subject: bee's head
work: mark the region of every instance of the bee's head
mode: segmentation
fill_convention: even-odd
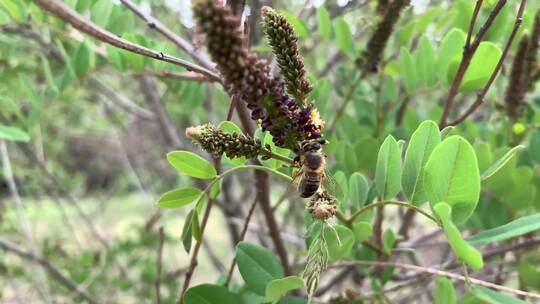
[[[328,142],[327,140],[323,139],[312,139],[310,140],[306,140],[301,142],[300,145],[300,151],[304,152],[312,152],[321,150],[323,145],[327,144]]]

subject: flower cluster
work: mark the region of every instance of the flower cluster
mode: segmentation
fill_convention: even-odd
[[[505,102],[505,109],[508,116],[512,121],[517,121],[525,112],[526,104],[525,95],[534,89],[534,85],[540,75],[537,57],[540,45],[540,9],[536,14],[531,35],[526,32],[522,35],[518,48],[516,52],[509,77],[509,83],[506,91]]]
[[[410,4],[410,0],[394,0],[389,4],[370,39],[369,40],[366,48],[361,57],[357,59],[356,64],[365,72],[377,72],[379,63],[383,55],[384,50],[386,46],[403,9]]]
[[[514,121],[523,115],[524,109],[524,102],[525,90],[528,85],[526,82],[528,77],[527,73],[527,55],[529,47],[529,37],[525,32],[520,41],[519,46],[514,59],[509,79],[509,85],[506,92],[505,102],[507,115]]]
[[[306,207],[309,212],[315,219],[325,221],[330,218],[334,217],[337,211],[337,200],[331,195],[326,191],[319,191],[314,194],[311,198],[307,206]]]
[[[262,145],[260,141],[244,134],[240,133],[227,133],[211,124],[205,124],[200,126],[192,127],[186,129],[186,136],[190,138],[204,150],[216,156],[221,156],[224,152],[227,157],[232,158],[240,157],[255,158],[261,153]]]
[[[194,0],[193,7],[194,16],[200,29],[206,36],[206,44],[212,59],[216,63],[224,79],[224,84],[229,93],[243,100],[251,111],[251,117],[261,123],[261,127],[271,133],[276,146],[292,149],[296,148],[297,144],[305,139],[320,138],[322,125],[320,120],[314,120],[317,116],[310,107],[299,107],[294,98],[286,95],[283,82],[272,76],[269,65],[255,53],[249,51],[243,41],[239,17],[235,16],[232,11],[218,0]]]
[[[300,104],[304,105],[306,101],[307,95],[312,91],[312,86],[305,77],[306,72],[304,66],[303,60],[299,52],[298,45],[298,38],[291,24],[287,21],[285,17],[279,14],[271,8],[265,6],[262,9],[264,31],[275,55],[280,68],[281,74],[284,78],[288,93],[293,96]]]

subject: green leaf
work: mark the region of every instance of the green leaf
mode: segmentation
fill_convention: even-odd
[[[194,239],[200,242],[202,238],[201,234],[201,230],[199,222],[198,212],[196,209],[194,213],[193,212],[192,223],[192,234]]]
[[[256,293],[264,296],[266,292],[266,287],[268,283],[276,279],[280,279],[284,276],[284,272],[280,262],[276,256],[272,252],[265,248],[245,242],[241,242],[237,245],[236,256],[239,272],[249,288]]]
[[[472,214],[478,202],[480,194],[480,176],[476,156],[474,150],[468,141],[459,136],[451,136],[438,145],[432,152],[425,166],[424,173],[424,186],[426,194],[432,208],[436,204],[443,201],[449,204],[452,208],[453,221],[457,224],[465,222]]]
[[[530,263],[526,261],[522,261],[518,268],[519,278],[527,287],[533,288],[537,290],[538,291],[540,291],[540,271],[536,269],[536,268],[534,263]]]
[[[215,182],[213,186],[210,189],[208,195],[211,199],[213,199],[217,198],[221,191],[221,186],[222,180],[220,179],[219,181]]]
[[[90,18],[97,26],[102,27],[104,28],[109,22],[109,18],[111,15],[113,7],[112,1],[110,0],[98,0],[92,7]]]
[[[464,76],[458,92],[471,92],[484,87],[488,81],[496,66],[502,54],[501,48],[490,42],[482,42],[475,53],[467,70]],[[455,57],[450,64],[448,71],[448,82],[452,83],[457,72],[462,56]]]
[[[336,37],[336,41],[338,46],[341,51],[352,58],[355,56],[354,44],[351,31],[348,24],[343,17],[338,17],[334,22],[335,31]]]
[[[40,56],[41,62],[41,66],[46,78],[48,87],[47,89],[49,94],[48,97],[52,99],[58,94],[59,90],[55,81],[49,61],[46,56]]]
[[[401,158],[399,146],[393,136],[389,135],[385,140],[381,146],[378,153],[375,177],[375,182],[379,195],[385,199],[393,198],[401,189]]]
[[[412,38],[416,25],[416,20],[411,20],[401,27],[397,32],[397,39],[400,45],[402,46],[406,46]]]
[[[26,18],[26,10],[27,10],[26,6],[23,1],[17,0],[4,0],[0,2],[2,6],[12,19],[18,22],[24,22]]]
[[[23,89],[26,96],[30,102],[31,106],[28,116],[27,121],[27,125],[29,130],[37,124],[41,115],[42,109],[43,108],[42,101],[37,95],[34,88],[34,84],[28,79],[27,75],[21,73],[18,75],[20,84]]]
[[[432,121],[424,121],[412,135],[405,156],[402,177],[402,182],[403,192],[411,203],[417,205],[427,201],[425,193],[423,177],[423,171],[426,163],[433,150],[441,141],[440,131],[436,123]]]
[[[359,222],[355,222],[352,227],[356,240],[356,242],[360,243],[366,241],[370,239],[373,233],[372,225],[368,222],[365,222],[361,221]]]
[[[366,202],[367,196],[369,190],[369,186],[367,181],[365,177],[361,174],[356,172],[351,175],[349,179],[349,184],[348,188],[349,192],[348,198],[350,202],[352,207],[351,212],[352,212],[362,206]]]
[[[282,14],[293,27],[294,31],[298,34],[298,37],[304,39],[308,37],[309,36],[309,32],[307,28],[301,20],[292,14],[288,12],[284,11],[281,11],[280,14]]]
[[[200,156],[194,153],[187,151],[174,151],[167,154],[167,160],[173,167],[189,176],[202,179],[212,179],[216,177],[217,173],[214,167],[206,160]]]
[[[82,13],[86,11],[91,5],[92,4],[92,0],[78,0],[75,8],[77,12]]]
[[[185,304],[214,304],[243,303],[243,302],[240,296],[230,291],[226,288],[220,285],[208,284],[202,284],[190,288],[185,292],[183,300]]]
[[[411,54],[407,48],[403,47],[402,46],[400,56],[400,61],[401,81],[404,87],[407,94],[412,95],[415,91],[419,82],[413,56]]]
[[[460,55],[463,51],[464,46],[466,41],[466,35],[461,29],[454,28],[447,33],[442,40],[439,51],[437,66],[437,72],[439,77],[439,81],[443,84],[449,84],[448,76],[448,70],[449,66],[453,59]]]
[[[535,163],[540,164],[540,130],[535,130],[531,135],[529,139],[529,149],[531,157]]]
[[[354,146],[355,157],[359,165],[359,169],[367,171],[371,175],[375,171],[378,151],[379,146],[379,142],[375,139],[371,137],[363,137],[356,142]]]
[[[483,303],[495,304],[528,304],[528,302],[523,301],[517,298],[505,295],[487,288],[483,287],[478,287],[478,286],[474,288],[473,292],[477,299],[483,301]]]
[[[78,45],[72,58],[72,64],[74,72],[77,77],[82,78],[87,72],[91,66],[91,57],[92,53],[86,41]]]
[[[242,134],[242,131],[237,125],[230,121],[222,121],[218,126],[218,128],[226,133],[231,134],[236,134],[234,133]],[[225,155],[225,159],[232,164],[237,166],[240,165],[244,164],[246,162],[246,158],[244,157],[239,157],[231,159],[226,156]]]
[[[451,281],[447,278],[443,277],[439,277],[435,283],[434,304],[456,304],[456,295],[454,287]]]
[[[317,11],[317,21],[318,31],[323,38],[327,40],[331,39],[332,31],[332,25],[330,15],[329,13],[324,6],[321,6]]]
[[[425,33],[428,26],[432,24],[434,19],[439,17],[444,9],[443,8],[439,6],[435,6],[435,7],[430,8],[418,18],[418,22],[416,28],[415,26],[415,30],[416,34],[421,34]]]
[[[30,139],[29,135],[25,132],[19,128],[1,125],[0,126],[0,139],[5,139],[3,140],[22,142],[28,142]]]
[[[296,289],[303,288],[304,284],[303,280],[297,276],[289,276],[287,277],[270,281],[266,287],[265,300],[271,302],[276,302],[290,291]]]
[[[107,45],[107,58],[112,65],[117,69],[123,72],[126,68],[122,55],[122,50],[120,50],[115,47],[113,47],[109,45],[108,47]]]
[[[504,225],[487,230],[481,232],[471,237],[468,241],[471,244],[476,246],[490,243],[503,241],[512,238],[526,234],[540,229],[540,213],[530,215],[519,218]]]
[[[177,189],[167,192],[161,196],[158,200],[158,206],[161,208],[178,208],[196,202],[202,193],[199,189],[193,188],[180,188],[182,189]]]
[[[499,159],[483,172],[481,176],[482,181],[489,179],[492,176],[496,173],[508,163],[517,153],[518,152],[525,148],[522,144],[513,148],[507,152],[504,156]]]
[[[480,141],[476,141],[473,146],[474,149],[477,156],[479,170],[482,172],[486,171],[492,164],[493,162],[493,156],[492,154],[490,145],[488,143]]]
[[[113,7],[112,1],[110,0],[98,0],[93,6],[91,10],[91,19],[94,23],[100,27],[104,28],[108,24],[110,15],[111,15]]]
[[[420,40],[419,46],[417,51],[415,55],[415,60],[416,70],[418,74],[419,81],[426,87],[430,87],[435,84],[436,80],[436,62],[435,53],[433,49],[432,45],[428,38],[424,35]]]
[[[383,249],[385,253],[390,254],[392,252],[396,239],[394,232],[393,233],[392,229],[386,229],[383,235]]]
[[[454,130],[455,128],[455,126],[448,126],[441,130],[441,139],[443,140],[450,136]]]
[[[131,69],[138,72],[143,70],[145,65],[145,57],[141,55],[137,54],[124,50],[119,50],[120,57],[122,58]],[[129,33],[124,33],[121,37],[131,42],[143,45],[144,47],[144,41],[143,37],[135,34]]]
[[[188,214],[185,219],[185,220],[181,234],[181,238],[183,246],[187,254],[188,252],[189,254],[190,250],[192,241],[192,229],[193,225],[192,224],[194,212],[197,212],[193,208]]]
[[[332,228],[326,227],[323,231],[325,240],[326,240],[328,247],[329,261],[336,261],[350,254],[355,241],[355,237],[352,231],[348,228],[342,225],[336,225]]]
[[[273,143],[273,138],[271,134],[268,132],[264,132],[264,137],[262,141],[262,145],[265,147],[269,145],[271,151],[280,155],[285,156],[289,156],[290,152],[290,150],[276,146],[274,142]],[[271,159],[265,160],[262,162],[273,169],[277,169],[283,165],[283,161],[278,160],[273,158],[269,158]]]
[[[459,231],[452,221],[451,218],[452,214],[452,210],[450,205],[444,202],[439,202],[432,208],[441,221],[444,232],[450,244],[458,259],[468,264],[472,268],[476,270],[483,268],[483,261],[482,254],[463,239]]]
[[[135,27],[135,21],[132,13],[130,12],[124,12],[119,15],[110,23],[108,27],[110,31],[118,35],[121,35],[126,32],[132,31]]]

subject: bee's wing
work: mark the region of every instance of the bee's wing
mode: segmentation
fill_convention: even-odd
[[[322,181],[322,185],[325,190],[338,199],[342,199],[344,197],[343,192],[340,185],[338,183],[334,178],[332,174],[326,169],[325,169],[324,173],[325,175]]]
[[[293,172],[293,178],[289,186],[289,187],[288,191],[295,190],[297,190],[300,184],[304,174],[304,168],[302,165],[298,170],[298,171]]]
[[[294,172],[292,180],[288,186],[282,198],[279,203],[283,200],[293,195],[293,193],[298,192],[298,188],[300,183],[301,182],[304,171],[303,166],[299,168],[299,170]]]

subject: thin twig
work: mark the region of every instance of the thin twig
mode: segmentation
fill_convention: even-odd
[[[47,271],[58,281],[63,285],[73,292],[80,298],[91,304],[96,304],[100,301],[95,300],[67,276],[62,273],[59,269],[54,266],[47,260],[27,250],[21,248],[7,240],[0,239],[0,248],[13,253],[22,258],[29,261],[39,264],[43,269]]]
[[[348,224],[352,224],[357,217],[363,213],[373,208],[386,205],[395,205],[412,209],[421,214],[435,223],[435,224],[440,225],[438,220],[433,216],[427,212],[418,207],[408,203],[399,201],[382,201],[367,205],[359,209],[349,217],[346,221]]]
[[[258,200],[254,199],[251,205],[247,215],[244,222],[239,241],[243,241],[247,232],[250,221],[256,207]],[[227,278],[224,285],[226,287],[228,287],[232,277],[232,274],[234,270],[236,263],[236,258],[233,258],[228,273]]]
[[[180,296],[177,302],[178,304],[182,304],[184,295],[186,291],[189,286],[192,276],[198,263],[197,258],[198,260],[198,255],[202,242],[204,235],[205,229],[213,206],[214,200],[210,198],[207,201],[206,208],[203,216],[202,221],[200,228],[200,235],[201,241],[197,241],[194,247],[191,258],[190,262],[189,267],[186,272],[184,281],[181,291]],[[221,167],[220,160],[216,159],[214,162],[214,167],[216,168],[216,172],[219,172]]]
[[[142,119],[147,120],[153,121],[155,118],[155,114],[150,111],[139,106],[134,102],[119,94],[105,85],[94,77],[89,77],[88,83],[93,90],[99,94],[103,95],[115,105],[123,110],[127,113],[131,114]]]
[[[470,46],[474,28],[480,9],[483,3],[483,0],[477,0],[475,6],[471,20],[468,31],[466,41],[465,47],[467,50]]]
[[[161,102],[156,90],[156,84],[150,77],[146,75],[142,75],[139,79],[140,87],[146,101],[151,108],[153,113],[156,117],[162,132],[165,137],[168,143],[168,145],[176,149],[180,149],[183,145],[179,135],[177,131],[177,127],[172,121],[169,116],[169,115]]]
[[[452,279],[467,282],[467,278],[461,275],[435,269],[420,266],[389,261],[382,262],[372,261],[352,261],[350,262],[342,262],[330,265],[328,268],[334,268],[356,266],[364,266],[387,267],[392,267],[405,269],[433,275],[446,277]],[[540,299],[540,294],[519,290],[495,284],[470,277],[468,277],[469,282],[473,284],[482,286],[513,294],[539,299]]]
[[[183,67],[190,71],[201,73],[218,82],[221,80],[218,74],[201,66],[167,54],[162,52],[147,48],[118,37],[114,34],[99,27],[68,7],[64,4],[55,0],[35,0],[34,2],[42,8],[68,23],[77,29],[103,42],[134,53],[170,63]]]
[[[502,54],[487,83],[482,90],[477,96],[475,101],[460,117],[448,124],[454,126],[462,122],[473,113],[474,113],[479,106],[483,103],[485,97],[491,86],[495,80],[502,66],[511,46],[514,39],[522,23],[522,17],[526,6],[527,0],[521,0],[521,1],[512,32],[506,44]]]
[[[471,45],[463,49],[463,56],[457,71],[453,82],[448,94],[439,123],[439,128],[442,129],[447,126],[447,120],[453,105],[453,102],[458,92],[458,90],[463,80],[465,74],[478,47],[497,16],[506,3],[506,0],[499,0],[489,15],[487,19],[479,31]],[[472,20],[470,24],[473,24]]]
[[[227,115],[227,121],[229,121],[231,120],[235,109],[238,102],[237,98],[234,95],[230,97],[230,103]]]
[[[190,81],[201,82],[211,82],[212,80],[207,77],[206,76],[199,73],[191,72],[182,72],[166,71],[162,71],[146,70],[142,73],[149,75],[151,75],[155,77],[169,79],[174,79]]]
[[[398,234],[402,236],[404,239],[408,239],[408,231],[411,227],[413,224],[416,213],[413,209],[408,209],[405,213],[402,218],[403,218],[401,225],[398,231]]]
[[[162,264],[162,260],[164,241],[164,231],[163,227],[159,227],[159,244],[157,252],[156,278],[155,282],[156,296],[156,304],[160,304],[160,288],[161,282]]]
[[[48,169],[46,165],[35,153],[27,144],[21,143],[18,146],[30,160],[34,162],[46,177],[48,181],[50,181],[52,185],[51,187],[51,191],[55,191],[63,198],[74,207],[79,216],[83,221],[86,225],[91,233],[100,243],[105,249],[109,249],[109,245],[106,239],[99,231],[90,217],[83,209],[78,202],[68,190],[63,186],[55,175]]]
[[[2,169],[3,176],[7,184],[15,206],[17,220],[21,226],[22,233],[26,239],[26,241],[30,247],[31,253],[37,256],[42,254],[34,239],[28,218],[24,212],[23,202],[19,194],[17,184],[16,184],[7,147],[5,140],[0,139],[0,149],[3,171]],[[38,268],[36,281],[37,285],[37,290],[45,302],[51,303],[49,288],[46,277],[42,270]]]
[[[196,49],[197,48],[186,40],[176,34],[170,29],[158,20],[152,16],[147,14],[138,6],[130,0],[120,0],[122,4],[123,4],[143,20],[144,20],[149,27],[157,31],[180,48],[188,54],[200,64],[207,69],[215,72],[214,65],[210,59]]]
[[[334,116],[334,118],[329,127],[327,130],[327,134],[332,134],[335,128],[338,121],[344,112],[347,106],[350,102],[351,101],[355,91],[364,76],[363,72],[362,74],[358,75],[355,80],[351,85],[346,95],[345,95],[342,103]]]

